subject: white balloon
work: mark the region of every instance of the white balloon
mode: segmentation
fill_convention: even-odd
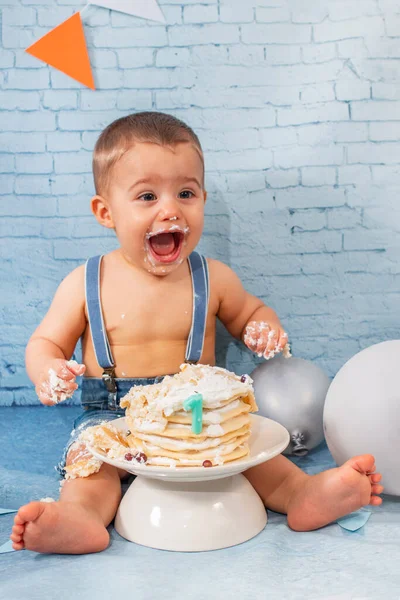
[[[353,456],[366,453],[374,455],[377,469],[383,476],[382,482],[386,493],[400,496],[400,340],[393,340],[376,344],[356,354],[339,370],[332,383],[327,395],[323,417],[325,437],[330,451],[339,466]]]
[[[279,355],[274,358],[258,366],[251,374],[254,381],[255,398],[259,408],[259,414],[274,420],[284,426],[289,432],[291,441],[284,453],[302,456],[324,440],[323,425],[323,410],[326,394],[330,384],[330,379],[319,367],[307,360],[295,357],[287,358]]]

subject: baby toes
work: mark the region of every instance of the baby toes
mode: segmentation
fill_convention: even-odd
[[[10,538],[13,543],[13,548],[16,550],[18,549],[22,549],[24,546],[23,537],[24,529],[25,529],[24,525],[16,525],[14,524],[12,528],[12,534],[11,532]],[[15,546],[21,546],[21,548],[19,547],[14,547]]]
[[[379,473],[374,473],[370,475],[369,474],[369,479],[372,484],[375,484],[380,482],[382,478],[382,475]]]
[[[369,504],[373,506],[378,506],[382,504],[382,498],[378,496],[371,496],[371,500],[370,500]]]
[[[385,488],[381,485],[374,484],[371,488],[371,494],[374,495],[378,495],[382,493],[384,489]]]
[[[356,456],[348,460],[345,464],[347,464],[357,471],[361,474],[366,475],[364,474],[372,475],[375,468],[375,460],[373,456],[369,454],[362,455]]]
[[[13,549],[17,551],[26,549],[23,543],[13,543],[12,546]]]

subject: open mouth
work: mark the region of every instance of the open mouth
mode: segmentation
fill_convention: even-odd
[[[147,235],[147,241],[151,254],[156,261],[163,263],[171,263],[177,260],[180,254],[183,243],[184,237],[183,231],[171,231],[169,232],[163,232]]]

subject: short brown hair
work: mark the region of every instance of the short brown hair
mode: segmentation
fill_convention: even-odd
[[[149,142],[169,146],[184,142],[193,144],[198,151],[202,161],[204,171],[204,160],[200,141],[192,129],[182,121],[168,114],[157,112],[146,111],[133,114],[115,120],[103,130],[96,143],[93,154],[93,174],[96,193],[100,194],[107,189],[111,172],[113,168],[135,141],[142,142]]]

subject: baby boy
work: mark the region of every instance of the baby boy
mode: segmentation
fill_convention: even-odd
[[[66,553],[89,553],[104,550],[110,541],[107,527],[114,517],[121,498],[121,480],[126,474],[105,463],[97,471],[90,468],[91,456],[79,440],[79,435],[87,426],[122,416],[119,401],[132,385],[158,382],[164,375],[176,373],[184,361],[215,365],[216,318],[220,319],[232,336],[243,341],[251,351],[269,358],[287,348],[287,336],[276,313],[244,289],[238,277],[228,266],[216,260],[206,259],[194,251],[202,235],[206,197],[203,153],[198,137],[186,124],[169,115],[155,112],[142,112],[116,120],[103,131],[94,147],[93,168],[96,194],[91,201],[92,211],[99,224],[115,231],[120,247],[102,257],[94,257],[70,273],[60,284],[47,314],[29,341],[26,352],[26,367],[41,402],[50,405],[72,395],[76,388],[75,377],[84,374],[82,385],[83,414],[75,422],[74,431],[65,451],[65,462],[60,468],[67,476],[57,502],[32,502],[20,508],[16,516],[11,536],[15,551],[25,548],[41,552]],[[288,526],[301,532],[319,528],[363,506],[380,504],[382,488],[371,454],[353,458],[340,467],[310,477],[281,455],[244,473],[268,508],[287,515]],[[78,338],[82,338],[83,365],[71,360]],[[68,478],[68,471],[78,463],[87,476]]]

